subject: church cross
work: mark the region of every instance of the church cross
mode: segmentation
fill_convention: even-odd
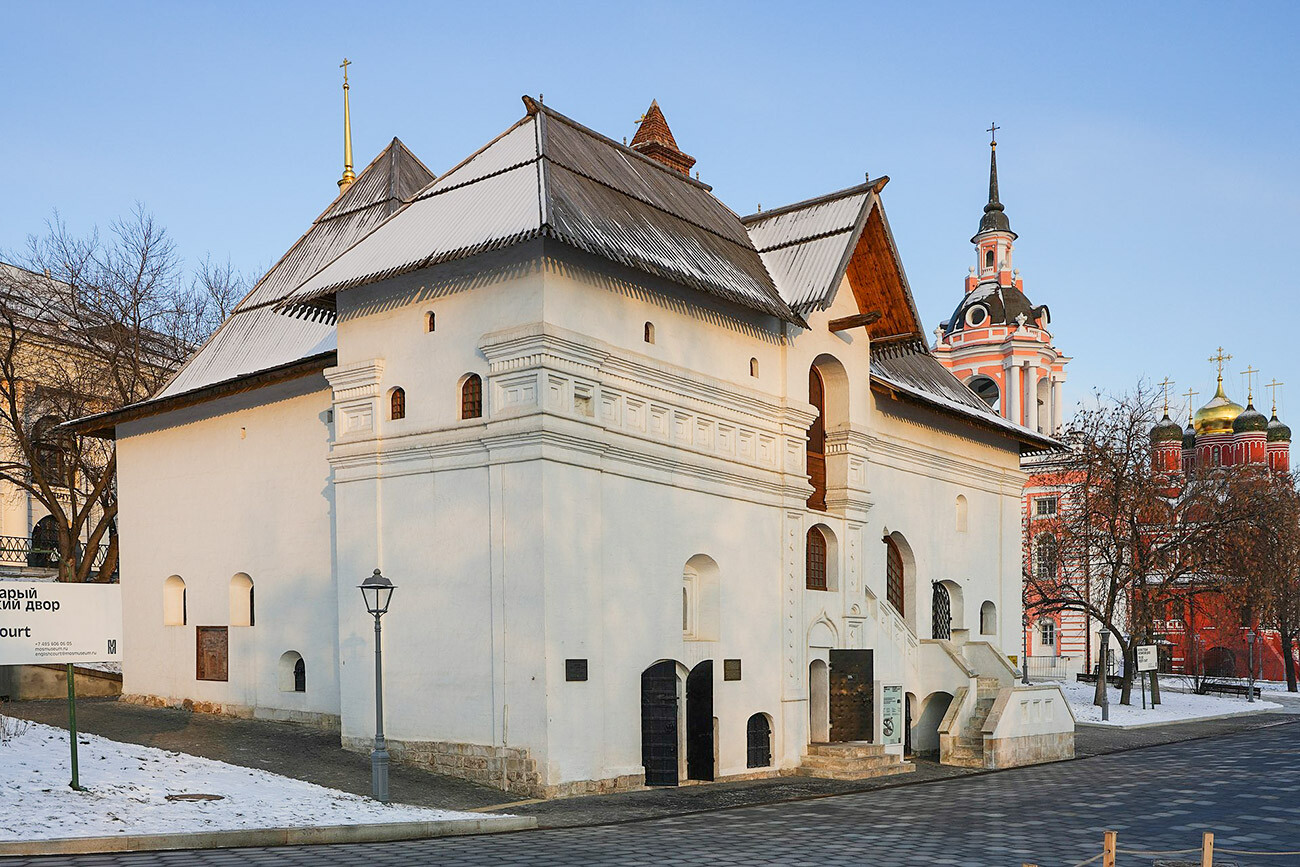
[[[1218,346],[1216,356],[1212,356],[1207,360],[1217,363],[1218,375],[1220,383],[1222,379],[1222,374],[1225,362],[1231,360],[1232,356],[1224,353],[1224,347]]]
[[[1253,396],[1253,384],[1254,376],[1260,372],[1249,365],[1247,369],[1241,372],[1241,374],[1247,377],[1248,393],[1248,404],[1251,403]]]
[[[990,127],[987,131],[991,133],[991,144],[996,145],[996,131],[1001,128],[997,126],[995,122],[993,122]]]
[[[1200,393],[1189,388],[1188,392],[1184,395],[1187,399],[1188,403],[1189,420],[1192,417],[1194,404],[1192,399]]]
[[[345,57],[343,61],[340,65],[344,72],[344,86],[346,87],[348,84],[348,71],[347,67],[353,63]]]
[[[1285,384],[1274,380],[1264,386],[1271,390],[1272,398],[1273,414],[1276,415],[1277,405],[1277,389]]]
[[[1168,415],[1169,395],[1169,387],[1175,383],[1167,377],[1158,385],[1162,388],[1163,397],[1164,411],[1166,416]]]

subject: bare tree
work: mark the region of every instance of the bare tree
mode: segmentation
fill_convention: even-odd
[[[43,235],[30,237],[25,254],[14,257],[21,267],[0,266],[0,479],[28,493],[48,511],[55,530],[59,581],[109,581],[117,568],[115,456],[112,442],[77,435],[59,426],[67,421],[127,405],[153,395],[189,353],[224,317],[243,283],[229,265],[215,266],[207,260],[188,281],[171,239],[139,205],[128,217],[114,221],[107,235],[75,236],[55,214]]]
[[[1027,599],[1040,611],[1078,610],[1105,625],[1126,659],[1120,703],[1130,703],[1137,645],[1149,639],[1154,606],[1163,602],[1175,588],[1205,571],[1205,565],[1226,559],[1231,530],[1245,518],[1240,503],[1229,495],[1226,479],[1236,470],[1220,468],[1173,479],[1154,470],[1150,434],[1157,417],[1158,395],[1142,382],[1133,391],[1077,413],[1067,437],[1070,447],[1047,473],[1046,484],[1059,489],[1061,505],[1051,524],[1036,524],[1026,574]],[[1041,568],[1043,536],[1049,536],[1053,569]],[[1105,687],[1104,664],[1099,669],[1098,698]]]

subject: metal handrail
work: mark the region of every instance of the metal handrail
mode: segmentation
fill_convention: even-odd
[[[37,546],[31,537],[4,536],[0,534],[0,562],[9,563],[18,563],[32,567],[45,568],[57,568],[59,551],[53,547]],[[97,548],[93,563],[94,568],[101,567],[107,556],[108,546],[101,543]]]

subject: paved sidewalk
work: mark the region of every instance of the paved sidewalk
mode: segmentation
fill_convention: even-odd
[[[491,806],[512,814],[536,816],[541,827],[568,827],[623,822],[909,786],[939,780],[988,773],[918,760],[915,774],[861,781],[839,781],[797,777],[652,789],[602,796],[588,796],[536,802],[454,778],[395,764],[390,771],[392,798],[398,802],[449,809],[476,810]],[[78,722],[80,730],[127,742],[159,747],[265,770],[354,793],[369,794],[369,759],[341,748],[336,734],[290,723],[235,719],[166,709],[146,708],[109,699],[78,701]],[[1076,754],[1084,757],[1268,728],[1300,721],[1300,702],[1290,711],[1134,730],[1082,728],[1076,732]],[[5,713],[66,728],[66,705],[63,701],[11,702]]]

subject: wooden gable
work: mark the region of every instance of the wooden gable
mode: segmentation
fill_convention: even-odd
[[[923,329],[890,232],[878,200],[875,198],[849,261],[846,273],[860,311],[865,314],[877,311],[881,314],[879,319],[867,328],[872,340],[912,339],[923,338]]]

